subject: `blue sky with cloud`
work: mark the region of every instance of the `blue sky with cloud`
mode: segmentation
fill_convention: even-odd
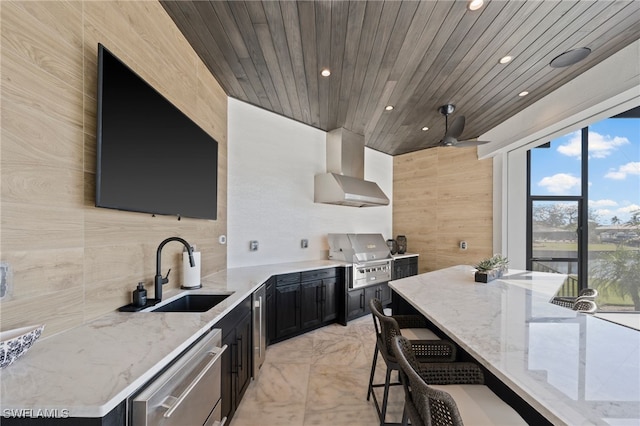
[[[610,224],[613,216],[617,217],[624,222],[630,218],[633,211],[640,210],[640,118],[626,118],[624,119],[608,119],[589,126],[589,195],[589,206],[598,214],[599,224]],[[531,183],[533,195],[580,195],[581,183],[580,161],[581,157],[581,132],[577,131],[552,141],[550,149],[532,149],[532,176]]]

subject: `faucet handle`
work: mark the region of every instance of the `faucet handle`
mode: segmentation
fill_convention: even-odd
[[[167,273],[165,277],[163,278],[162,279],[162,284],[167,284],[169,280],[168,279],[169,275],[171,271],[171,268],[170,268]]]

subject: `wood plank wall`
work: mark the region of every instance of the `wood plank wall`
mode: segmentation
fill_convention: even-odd
[[[408,252],[418,253],[420,273],[431,271],[459,264],[472,264],[492,254],[492,187],[492,159],[477,160],[476,148],[449,148],[441,147],[406,154],[394,157],[393,201],[393,224],[394,236],[407,235]],[[465,252],[459,248],[459,240],[467,240],[468,248]]]
[[[130,302],[131,292],[139,281],[146,282],[151,298],[157,245],[166,237],[181,236],[202,251],[202,274],[207,274],[226,268],[226,246],[218,245],[218,236],[227,232],[227,97],[178,30],[159,3],[147,1],[2,1],[0,5],[1,21],[1,137],[0,259],[11,264],[13,291],[0,302],[0,327],[4,330],[30,324],[46,323],[45,333],[49,335],[81,324]],[[217,140],[219,144],[218,219],[213,221],[164,217],[95,208],[95,194],[97,42],[102,43]],[[181,244],[171,243],[163,250],[163,273],[172,268],[169,287],[178,287],[181,275]]]

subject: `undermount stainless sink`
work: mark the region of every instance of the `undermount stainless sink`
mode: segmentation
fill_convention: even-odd
[[[151,310],[151,312],[205,312],[211,309],[231,295],[231,293],[227,294],[186,294],[172,301]]]

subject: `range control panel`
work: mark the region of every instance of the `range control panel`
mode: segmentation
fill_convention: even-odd
[[[391,259],[386,259],[381,261],[369,262],[353,265],[352,275],[352,288],[360,287],[379,282],[382,283],[391,280],[392,268],[391,263]]]

